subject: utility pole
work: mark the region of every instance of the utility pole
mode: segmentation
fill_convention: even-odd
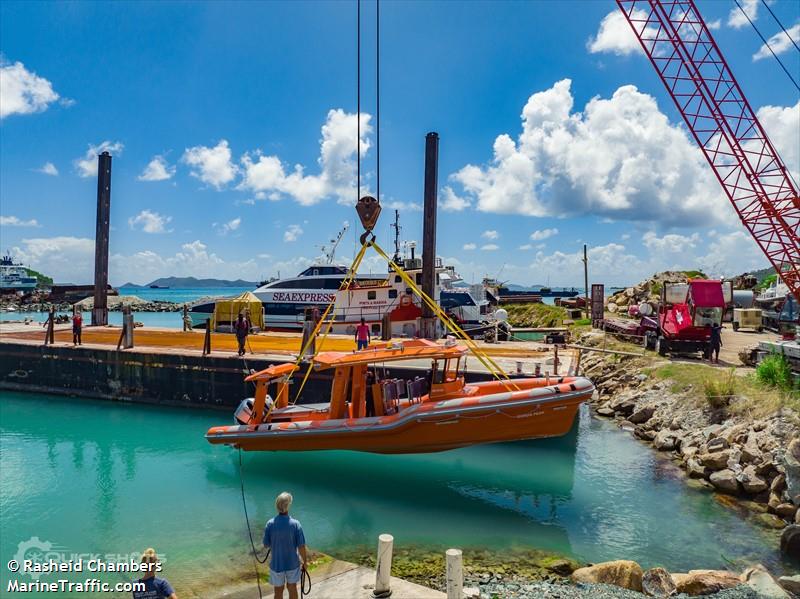
[[[588,288],[588,263],[587,244],[583,244],[583,259],[582,259],[584,266],[584,281],[585,287],[584,292],[586,317],[590,319],[590,310]]]
[[[438,300],[435,296],[437,275],[436,270],[436,227],[437,207],[439,135],[435,132],[431,132],[426,135],[425,156],[423,207],[423,250],[422,291],[435,301]],[[428,339],[436,339],[436,318],[430,307],[423,302],[421,325],[421,336]]]
[[[95,251],[94,302],[91,318],[91,324],[97,326],[104,326],[108,324],[108,308],[107,299],[109,251],[111,169],[112,156],[105,150],[98,157],[97,213],[96,222]]]
[[[399,264],[400,258],[400,232],[402,227],[399,224],[399,210],[395,209],[395,219],[394,223],[390,225],[394,230],[394,241],[395,251],[394,255],[393,260],[396,264]]]

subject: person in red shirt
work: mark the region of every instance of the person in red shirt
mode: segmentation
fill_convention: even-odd
[[[371,338],[369,326],[366,323],[364,318],[362,317],[360,323],[356,329],[355,337],[357,345],[357,350],[359,351],[367,348],[370,342]]]
[[[80,312],[75,312],[72,319],[73,345],[81,345],[82,320],[82,316]]]

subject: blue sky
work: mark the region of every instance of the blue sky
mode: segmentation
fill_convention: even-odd
[[[143,282],[165,275],[258,279],[273,274],[294,275],[347,220],[353,225],[338,253],[342,261],[352,257],[356,234],[353,177],[356,146],[355,2],[5,2],[0,4],[0,45],[3,79],[0,83],[0,245],[27,263],[65,282],[90,282],[92,273],[96,183],[92,170],[97,150],[109,147],[114,155],[112,187],[111,282]],[[379,240],[388,250],[392,207],[400,207],[404,239],[420,241],[424,135],[432,129],[440,133],[440,202],[438,252],[470,281],[488,274],[519,283],[577,284],[583,281],[578,252],[588,242],[593,280],[616,284],[633,282],[661,268],[700,268],[731,275],[767,264],[741,227],[646,58],[631,45],[632,33],[617,26],[614,1],[563,2],[381,2],[381,192],[385,210],[379,225]],[[756,59],[762,44],[749,25],[740,26],[733,0],[699,0],[698,5],[754,109],[795,177],[800,169],[800,105],[797,92],[773,58]],[[375,190],[374,3],[364,3],[362,36],[363,188]],[[770,6],[793,35],[800,37],[800,3],[777,0]],[[642,192],[630,198],[603,176],[633,162],[630,179]],[[758,1],[744,3],[765,36],[778,33],[778,26]],[[784,40],[775,45],[791,73],[800,73],[800,54]],[[555,133],[542,114],[561,113]],[[382,271],[374,258],[364,268]]]

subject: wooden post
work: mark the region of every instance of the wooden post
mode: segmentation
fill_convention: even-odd
[[[383,533],[379,537],[378,550],[376,564],[376,580],[374,590],[374,597],[388,597],[391,593],[390,583],[393,545],[393,535]]]
[[[585,300],[585,305],[586,317],[590,319],[591,315],[589,302],[588,285],[588,260],[587,245],[584,243],[583,250],[584,278],[585,286],[585,292],[584,296]]]
[[[559,366],[558,350],[558,346],[554,344],[554,355],[553,370],[553,374],[558,374]]]
[[[574,368],[574,375],[579,377],[580,369],[582,352],[579,348],[578,351],[576,361]]]
[[[463,574],[462,551],[458,549],[448,549],[446,552],[446,579],[447,599],[463,599]]]
[[[206,319],[206,329],[205,333],[203,350],[202,355],[205,356],[211,353],[211,318]]]

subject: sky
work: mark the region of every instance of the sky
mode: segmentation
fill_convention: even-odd
[[[361,193],[377,193],[379,175],[383,213],[376,228],[380,245],[392,251],[394,209],[399,210],[402,241],[421,243],[425,134],[434,130],[440,134],[437,253],[469,282],[488,276],[519,284],[583,285],[582,246],[588,244],[591,283],[632,284],[660,270],[701,268],[710,274],[733,275],[768,264],[741,224],[662,84],[612,0],[507,2],[382,1],[380,5],[380,128],[377,121],[375,2],[362,2],[361,118],[357,117],[356,2],[5,2],[0,3],[0,248],[59,282],[90,283],[93,277],[97,154],[105,150],[113,155],[111,209],[111,284],[144,283],[168,275],[258,280],[271,276],[293,276],[314,260],[345,223],[351,225],[337,251],[337,260],[349,265],[361,230],[355,213],[357,154],[361,156]],[[800,180],[800,101],[797,90],[731,0],[697,0],[698,7],[771,140],[796,180]],[[797,81],[800,54],[759,0],[740,2]],[[800,45],[800,2],[775,0],[768,5]],[[385,264],[370,252],[361,271],[385,272]],[[380,133],[380,172],[377,167],[378,129]]]

